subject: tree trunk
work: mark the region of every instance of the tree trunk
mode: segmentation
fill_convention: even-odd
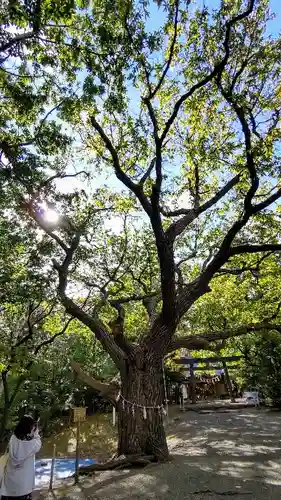
[[[118,426],[119,434],[118,455],[153,455],[157,461],[164,461],[168,459],[169,455],[163,421],[164,415],[164,390],[162,366],[161,360],[148,362],[148,360],[141,361],[142,356],[139,355],[135,365],[128,361],[126,368],[126,373],[121,375],[122,384],[121,389],[121,394],[118,403]]]
[[[8,422],[9,414],[10,410],[10,406],[6,403],[4,405],[1,422],[0,431],[0,441],[3,441]]]
[[[7,379],[8,373],[6,370],[1,373],[1,375],[3,386],[3,390],[4,402],[2,416],[0,428],[0,440],[2,441],[4,437],[8,421],[9,414],[10,408],[10,401],[9,397],[8,384]]]

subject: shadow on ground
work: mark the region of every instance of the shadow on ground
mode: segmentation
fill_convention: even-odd
[[[169,438],[169,444],[173,459],[170,463],[148,467],[141,471],[119,471],[97,474],[94,479],[87,480],[79,487],[67,492],[65,496],[69,498],[78,497],[94,499],[126,500],[130,498],[137,499],[172,499],[207,500],[225,498],[266,500],[267,499],[280,500],[281,488],[281,414],[252,409],[222,413],[216,412],[205,414],[190,412],[180,415],[180,420],[175,423]],[[171,432],[172,425],[168,425]]]

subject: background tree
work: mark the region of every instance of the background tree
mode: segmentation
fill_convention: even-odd
[[[245,256],[243,262],[239,261],[230,266],[221,270],[212,281],[212,293],[206,295],[196,302],[186,321],[182,323],[180,330],[190,330],[200,336],[208,331],[210,335],[215,334],[220,330],[224,339],[213,344],[212,350],[192,352],[196,356],[211,356],[218,353],[225,356],[241,355],[245,358],[238,363],[239,367],[232,372],[232,376],[239,384],[240,388],[258,387],[261,394],[275,393],[278,402],[278,393],[275,388],[277,382],[272,385],[267,377],[266,367],[270,368],[262,353],[263,345],[265,353],[272,348],[273,356],[278,356],[278,348],[280,331],[280,291],[279,287],[280,261],[279,255],[265,254],[261,257],[255,255]],[[276,333],[267,333],[274,321]],[[241,329],[241,325],[255,325],[253,327]],[[255,355],[255,348],[259,353]]]
[[[246,387],[258,390],[261,397],[268,403],[280,409],[281,402],[280,385],[280,371],[281,363],[280,348],[281,350],[280,336],[274,332],[264,332],[258,336],[252,335],[248,336],[243,342],[237,342],[237,346],[243,354],[245,360],[242,367],[242,371],[240,374],[240,382]]]
[[[46,307],[43,302],[38,304],[30,303],[26,306],[17,304],[5,304],[1,310],[1,344],[0,359],[3,403],[0,434],[0,438],[3,438],[7,425],[10,412],[18,396],[20,390],[30,375],[30,372],[37,360],[38,354],[55,340],[59,336],[66,333],[73,318],[59,318],[55,310],[55,304]]]
[[[90,8],[80,13],[84,28],[78,38],[78,45],[96,44],[101,50],[90,63],[81,57],[81,51],[69,50],[68,58],[59,42],[56,46],[58,66],[63,53],[69,67],[63,76],[68,84],[78,67],[78,74],[57,115],[79,133],[95,173],[113,171],[125,191],[103,201],[100,192],[62,196],[50,183],[43,168],[36,166],[30,178],[31,191],[21,192],[22,208],[51,240],[50,252],[58,275],[58,294],[66,312],[88,326],[119,369],[121,378],[121,392],[116,400],[119,412],[119,455],[146,454],[160,460],[169,457],[162,420],[163,388],[162,363],[167,353],[181,347],[209,347],[213,342],[233,335],[233,329],[205,332],[195,337],[177,337],[177,330],[183,318],[188,318],[199,299],[212,290],[214,277],[227,266],[243,267],[244,256],[257,254],[266,261],[269,253],[281,250],[279,234],[267,231],[269,223],[279,227],[280,167],[278,152],[279,137],[280,40],[266,39],[266,29],[269,19],[268,2],[261,0],[223,2],[219,10],[210,12],[206,9],[187,10],[187,5],[177,1],[158,3],[163,22],[159,30],[148,29],[147,21],[155,3],[121,2],[92,6],[98,13],[94,21]],[[146,325],[140,321],[141,332],[136,343],[127,337],[126,311],[142,303],[147,315]],[[21,168],[23,161],[31,166],[30,150],[22,149],[14,154],[7,150],[5,154],[13,171]],[[272,321],[235,325],[235,334],[264,329],[279,329],[274,317]],[[47,216],[50,205],[57,210],[57,220],[50,222]],[[121,218],[125,221],[124,231],[114,231],[114,224]],[[86,308],[81,307],[81,290],[87,298]],[[115,219],[110,220],[108,214],[113,208]],[[41,266],[45,265],[45,256],[41,254]],[[105,320],[110,313],[114,322]],[[35,178],[40,170],[40,182]],[[49,169],[53,159],[49,157]]]
[[[29,364],[24,356],[20,357],[18,348],[16,359],[8,374],[7,381],[8,394],[10,402],[5,423],[5,427],[2,419],[3,434],[2,439],[6,439],[23,413],[28,413],[40,416],[40,427],[45,437],[69,422],[69,411],[72,406],[87,406],[89,414],[106,409],[106,404],[101,402],[94,391],[73,376],[71,364],[74,360],[80,363],[98,379],[111,378],[116,374],[114,366],[99,346],[97,342],[93,342],[92,336],[88,330],[75,323],[64,335],[52,336],[53,341],[45,344],[34,356],[30,348]],[[2,417],[5,409],[5,398],[3,393],[0,403]],[[2,352],[1,354],[1,364],[4,360]],[[29,349],[33,344],[29,342]]]

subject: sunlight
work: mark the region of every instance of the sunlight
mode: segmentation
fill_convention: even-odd
[[[59,219],[59,217],[58,213],[51,209],[47,209],[44,213],[44,218],[46,222],[53,223],[57,223]]]
[[[45,222],[53,224],[57,224],[59,220],[59,214],[54,210],[48,207],[48,205],[44,202],[40,204],[41,214],[45,221]]]

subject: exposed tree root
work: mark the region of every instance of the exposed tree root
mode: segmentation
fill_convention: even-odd
[[[155,455],[132,455],[124,456],[124,455],[104,463],[100,464],[93,464],[89,466],[79,468],[79,474],[84,475],[89,475],[97,471],[101,471],[121,469],[129,467],[145,467],[151,463],[156,462]]]

